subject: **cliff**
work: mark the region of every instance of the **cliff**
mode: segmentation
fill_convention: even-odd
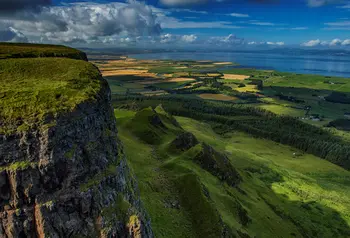
[[[0,60],[1,69],[0,80],[3,86],[0,91],[0,237],[153,237],[149,221],[140,201],[136,182],[129,170],[117,132],[116,123],[110,101],[110,91],[107,83],[100,75],[97,69],[90,64],[81,60],[61,59],[59,66],[55,57],[51,59],[42,59],[34,70],[31,64],[38,59],[33,59],[29,62],[22,59]],[[48,71],[52,74],[41,78],[34,74]],[[63,68],[71,64],[71,68]]]

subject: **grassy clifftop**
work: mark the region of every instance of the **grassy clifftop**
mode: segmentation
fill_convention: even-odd
[[[98,69],[86,61],[63,58],[34,58],[26,59],[10,59],[0,60],[0,133],[10,133],[17,130],[25,130],[35,124],[43,122],[47,116],[51,116],[55,117],[59,112],[70,111],[74,109],[79,103],[94,99],[101,88],[102,81]]]
[[[21,43],[0,43],[0,59],[15,58],[26,58],[49,57],[61,57],[70,58],[74,59],[87,60],[86,54],[76,49],[64,46],[58,45],[31,44]]]

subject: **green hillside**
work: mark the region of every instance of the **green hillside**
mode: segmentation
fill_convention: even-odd
[[[218,135],[207,123],[185,117],[176,117],[176,121],[159,107],[155,110],[149,107],[137,112],[122,110],[115,110],[121,139],[124,144],[129,163],[139,182],[142,200],[152,219],[152,225],[157,237],[325,237],[350,237],[350,204],[348,198],[350,194],[350,172],[343,169],[329,162],[294,148],[264,139],[257,139],[246,133],[235,131]],[[140,133],[141,128],[154,132],[159,139],[156,144],[144,139],[148,133]],[[139,125],[139,129],[130,130],[130,125]]]

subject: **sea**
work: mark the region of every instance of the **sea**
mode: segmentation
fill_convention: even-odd
[[[326,55],[302,54],[275,53],[249,52],[160,52],[158,53],[152,53],[132,54],[128,57],[139,59],[173,60],[204,60],[228,62],[234,62],[240,65],[238,67],[270,70],[274,70],[282,72],[289,72],[305,74],[312,74],[350,78],[350,55]],[[233,68],[238,66],[229,66]]]

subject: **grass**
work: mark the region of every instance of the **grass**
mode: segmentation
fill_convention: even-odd
[[[38,164],[36,162],[22,161],[18,161],[6,166],[0,166],[0,172],[5,170],[12,171],[23,170],[30,167],[34,167]]]
[[[321,115],[325,117],[325,122],[320,123],[323,125],[332,120],[340,118],[343,118],[344,112],[346,112],[349,106],[346,104],[334,103],[326,101],[322,98],[332,93],[328,90],[320,90],[309,88],[283,87],[276,86],[271,87],[265,87],[263,91],[266,97],[262,101],[268,104],[263,105],[259,106],[263,108],[279,114],[281,113],[299,117],[303,117],[303,110],[295,109],[296,108],[304,108],[307,104],[307,106],[311,106],[310,114],[317,114]],[[277,94],[282,94],[287,96],[291,96],[303,101],[303,103],[299,103],[291,102],[284,100],[277,99],[275,96]]]
[[[303,117],[305,114],[305,110],[299,109],[294,108],[282,105],[270,104],[261,104],[256,106],[258,106],[258,107],[272,112],[279,115],[286,115],[294,117]]]
[[[246,134],[235,132],[221,136],[215,133],[208,124],[183,117],[176,117],[181,127],[186,131],[192,132],[200,142],[205,142],[218,151],[225,153],[228,157],[232,165],[242,175],[242,182],[236,187],[232,187],[221,181],[215,176],[202,168],[191,159],[191,154],[172,154],[167,152],[168,144],[177,136],[165,129],[160,135],[160,141],[156,145],[145,142],[128,129],[127,125],[133,120],[137,120],[138,115],[133,112],[124,110],[115,110],[121,139],[124,144],[129,164],[135,173],[140,185],[141,197],[151,217],[153,229],[157,237],[218,237],[224,230],[236,236],[283,237],[349,237],[350,223],[350,204],[348,200],[350,193],[350,172],[317,157],[303,153],[291,147],[278,144],[268,140],[256,139]]]
[[[86,60],[86,57],[84,53],[78,50],[69,47],[57,45],[34,44],[18,43],[0,43],[0,59],[13,58],[25,58],[48,57],[64,57],[69,58]]]
[[[34,58],[30,59],[12,59],[0,60],[0,80],[1,84],[0,93],[0,133],[10,133],[19,129],[25,131],[36,124],[49,123],[60,113],[74,110],[79,103],[90,101],[94,101],[99,91],[101,90],[103,81],[101,79],[99,71],[91,64],[82,60],[78,60],[59,58]],[[51,116],[51,120],[47,119]]]
[[[157,83],[152,85],[154,86],[161,89],[172,89],[176,88],[181,87],[181,86],[191,82],[193,81],[189,81],[185,82],[171,82]]]
[[[134,135],[125,127],[127,123],[132,117],[132,113],[122,110],[115,110],[116,114],[119,132],[119,136],[123,143],[128,160],[130,166],[137,178],[141,194],[141,198],[147,211],[151,215],[152,223],[152,228],[158,237],[193,237],[194,235],[191,224],[191,222],[186,213],[186,211],[169,207],[165,207],[165,203],[170,204],[178,199],[178,194],[175,188],[174,181],[167,177],[167,173],[160,169],[162,162],[155,157],[152,146],[144,142]]]
[[[229,96],[222,94],[212,94],[206,93],[208,94],[200,94],[197,96],[203,99],[214,100],[231,101],[237,100],[238,98],[230,96]]]
[[[344,92],[350,92],[350,84],[349,79],[345,78],[333,77],[327,77],[319,75],[295,74],[284,73],[283,77],[279,77],[268,79],[265,84],[269,86],[270,85],[284,87],[307,88],[315,89],[320,90],[328,90]],[[326,81],[335,82],[342,83],[340,84],[335,84],[325,83]]]
[[[231,155],[233,166],[241,171],[248,171],[255,167],[258,171],[267,166],[269,171],[260,174],[263,176],[259,179],[256,178],[256,173],[243,173],[243,182],[240,187],[247,193],[247,196],[242,196],[243,201],[252,207],[251,212],[257,211],[271,218],[269,218],[256,214],[250,216],[253,218],[258,215],[255,220],[260,220],[256,224],[255,234],[265,234],[269,232],[266,228],[271,221],[272,217],[271,211],[265,207],[271,205],[259,203],[262,201],[255,200],[256,196],[277,204],[271,204],[279,207],[281,214],[285,215],[289,213],[289,218],[284,217],[280,218],[276,217],[276,223],[282,222],[289,228],[288,219],[292,221],[293,227],[295,220],[302,224],[297,225],[306,229],[311,229],[315,224],[300,216],[302,216],[314,219],[318,216],[322,216],[323,221],[318,221],[318,229],[322,230],[326,233],[317,234],[322,237],[327,237],[331,236],[327,228],[328,223],[333,224],[332,218],[333,213],[338,214],[343,231],[347,230],[350,224],[350,204],[345,198],[349,196],[350,176],[350,172],[314,156],[302,153],[297,158],[292,155],[300,152],[290,147],[277,144],[267,140],[255,139],[243,133],[234,133],[223,138],[217,135],[209,129],[202,130],[207,124],[185,118],[177,118],[183,128],[194,133],[201,140],[211,142],[214,147]],[[314,216],[306,211],[300,211],[298,207],[311,202],[318,204],[320,212],[316,212]],[[282,232],[284,227],[273,227],[277,231]],[[272,191],[260,186],[267,185]],[[259,194],[266,193],[262,198]],[[316,232],[308,230],[307,232]],[[335,228],[332,232],[336,232]]]

